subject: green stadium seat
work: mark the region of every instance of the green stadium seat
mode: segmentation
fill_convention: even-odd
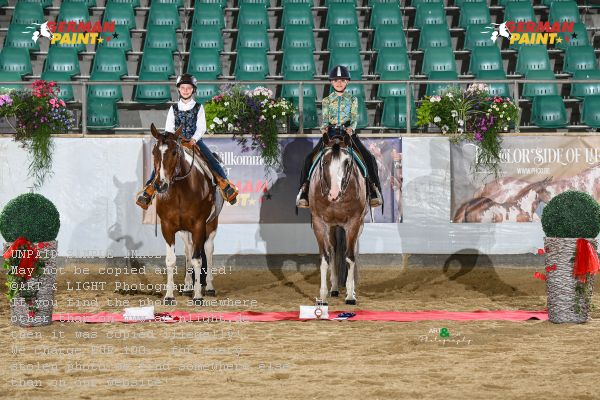
[[[569,47],[584,46],[589,46],[590,44],[587,29],[585,25],[581,23],[575,23],[573,28],[573,32],[569,32],[559,33],[558,36],[563,40],[559,43],[555,43],[555,48],[565,50]],[[575,33],[575,37],[571,36]]]
[[[443,0],[411,0],[410,4],[411,4],[412,7],[418,7],[423,4],[440,4],[444,5],[445,1]]]
[[[347,67],[351,75],[352,79],[358,80],[362,79],[363,74],[362,61],[358,49],[346,48],[336,48],[331,50],[330,58],[328,67],[328,71],[332,68],[337,65],[343,65]]]
[[[561,22],[559,23],[570,22],[578,23],[582,21],[581,20],[579,10],[576,1],[553,1],[550,6],[550,10],[548,18],[549,22]]]
[[[57,22],[66,22],[70,21],[77,22],[89,22],[90,18],[87,5],[84,3],[74,3],[62,2],[57,20]]]
[[[406,110],[407,96],[402,97],[390,97],[386,98],[383,104],[383,110],[381,120],[381,125],[388,128],[397,129],[407,129],[407,115]],[[416,123],[417,119],[416,114],[416,107],[411,95],[411,127],[416,127]]]
[[[423,3],[418,5],[416,9],[415,24],[414,22],[415,28],[422,29],[423,26],[429,24],[447,24],[445,11],[443,3],[434,2],[436,3]]]
[[[452,41],[450,36],[450,32],[447,26],[443,24],[436,24],[434,25],[427,25],[423,26],[420,32],[418,48],[421,50],[424,50],[428,48],[447,47],[452,47]]]
[[[339,3],[351,4],[355,5],[355,0],[326,0],[325,2],[325,6],[328,7],[329,7],[333,4],[341,4]]]
[[[212,99],[212,98],[220,93],[219,85],[203,84],[198,84],[195,95],[195,101],[200,104],[203,104]]]
[[[148,20],[147,27],[148,29],[151,25],[168,26],[172,27],[174,29],[180,29],[180,20],[178,8],[173,4],[166,4],[156,3],[152,2],[148,16]]]
[[[144,104],[162,104],[171,100],[170,84],[150,84],[146,85],[137,85],[134,98],[136,102]],[[151,81],[161,81],[168,80],[168,76],[164,73],[160,72],[155,72],[141,71],[139,77],[138,82]]]
[[[532,21],[536,21],[535,12],[531,3],[523,1],[512,1],[507,4],[505,8],[504,21],[525,22]]]
[[[262,25],[268,28],[269,26],[269,19],[267,11],[267,8],[259,4],[245,4],[240,7],[240,9],[237,20],[237,26],[240,27],[243,25]]]
[[[128,3],[117,3],[113,2],[107,4],[103,19],[104,22],[115,22],[115,25],[123,25],[130,29],[136,29],[136,23],[135,14],[132,5]]]
[[[600,95],[596,95],[592,96],[587,96],[583,102],[582,109],[582,122],[587,125],[591,127],[596,129],[600,128]]]
[[[282,64],[282,74],[285,79],[312,80],[316,71],[316,68],[312,51],[311,53],[302,48],[291,48],[284,52]],[[293,76],[293,78],[289,77]]]
[[[476,79],[485,80],[506,80],[506,74],[504,70],[482,70],[476,75]],[[510,91],[508,83],[486,83],[489,88],[489,93],[495,96],[506,97],[511,97]]]
[[[403,31],[400,26],[394,25],[382,25],[375,30],[375,34],[373,42],[373,49],[378,51],[385,47],[402,48],[407,48],[406,39]]]
[[[362,129],[368,126],[368,111],[366,107],[365,96],[359,96],[355,95],[357,97],[358,109],[358,119],[356,129]],[[359,86],[364,92],[364,85]]]
[[[39,4],[41,4],[42,8],[44,9],[48,7],[52,6],[53,0],[18,0],[18,2],[26,3],[30,4],[34,3]],[[0,0],[0,4],[3,1],[7,2],[6,3],[5,5],[8,6],[8,2],[7,0]]]
[[[387,25],[399,25],[399,29],[402,29],[403,25],[402,14],[400,8],[399,3],[380,3],[373,6],[371,15],[370,20],[370,27],[376,29],[382,26]]]
[[[328,41],[327,45],[328,49],[339,48],[354,48],[360,50],[361,44],[359,35],[358,31],[355,26],[349,25],[334,25],[330,28]]]
[[[209,4],[197,3],[194,10],[192,29],[195,31],[199,29],[210,28],[214,28],[219,31],[225,27],[224,13],[221,7],[217,4]]]
[[[477,47],[472,50],[469,67],[470,73],[477,75],[480,71],[489,70],[504,70],[501,52],[499,48],[495,46],[489,47]]]
[[[114,33],[110,40],[105,40],[101,45],[101,46],[120,49],[125,53],[132,50],[132,44],[131,35],[129,30],[127,26],[121,25],[115,25]]]
[[[215,49],[219,51],[223,51],[224,47],[224,42],[222,32],[218,29],[193,29],[191,41],[190,45],[190,49],[199,48],[206,48]]]
[[[298,84],[285,84],[282,88],[281,96],[282,98],[299,100],[298,99],[300,96],[300,89]],[[317,96],[317,92],[315,86],[311,84],[304,84],[302,92],[303,94],[304,100],[316,100]],[[295,77],[288,80],[299,80]],[[284,76],[284,80],[287,80]]]
[[[407,92],[407,88],[406,84],[402,83],[395,83],[393,84],[379,84],[377,91],[377,98],[382,99],[389,97],[405,97]],[[410,76],[409,71],[405,70],[403,71],[385,71],[381,71],[379,80],[409,80]]]
[[[334,25],[347,25],[358,26],[358,20],[355,5],[350,3],[333,3],[329,8],[327,13],[326,22],[326,26],[329,30]]]
[[[313,98],[303,98],[303,125],[304,129],[313,129],[319,127],[316,100]],[[295,130],[299,129],[299,102],[298,98],[291,98],[292,103],[298,111],[296,111],[292,117],[290,122],[291,128]]]
[[[454,0],[454,5],[460,8],[461,7],[465,4],[468,3],[487,3],[486,0]]]
[[[466,29],[464,47],[464,49],[473,51],[472,50],[477,47],[485,47],[496,46],[496,43],[492,42],[490,30],[486,30],[487,25],[482,25],[472,24],[474,25],[469,25]]]
[[[174,5],[178,8],[180,8],[184,7],[184,0],[152,0],[153,5],[154,4],[158,3],[163,4],[169,4]]]
[[[259,48],[265,51],[269,51],[269,40],[266,26],[262,25],[241,25],[239,29],[237,38],[236,49],[245,48]]]
[[[32,39],[33,30],[30,26],[26,25],[14,24],[9,24],[8,31],[4,41],[4,47],[9,48],[18,48],[25,49],[29,51],[39,51],[40,47],[40,41],[34,42]]]
[[[43,9],[41,3],[30,3],[19,1],[16,5],[12,17],[11,24],[29,25],[36,24],[42,24],[44,21],[44,14]]]
[[[293,48],[302,48],[308,51],[313,52],[315,48],[315,41],[312,29],[310,26],[287,26],[284,31],[282,48],[284,51]]]
[[[44,71],[66,74],[69,78],[68,81],[73,76],[80,74],[80,66],[78,56],[76,49],[53,46],[49,47],[48,55],[45,61],[44,67]]]
[[[22,82],[21,74],[17,72],[12,72],[4,71],[0,70],[0,82]],[[15,85],[7,84],[0,84],[0,91],[16,90],[21,89],[25,86],[16,84]]]
[[[236,80],[244,81],[255,80],[264,80],[269,73],[269,69],[266,52],[261,49],[247,48],[243,48],[238,51],[235,66],[235,74]]]
[[[593,96],[600,95],[600,70],[596,69],[591,70],[576,70],[573,75],[573,80],[598,80],[598,82],[594,82],[574,83],[571,86],[571,96],[579,99],[583,99],[588,96]]]
[[[31,60],[30,58],[29,51],[25,48],[20,48],[6,47],[0,50],[0,71],[18,73],[22,76],[26,75],[30,75],[33,73]]]
[[[220,59],[220,55],[218,49],[206,48],[196,48],[191,49],[188,63],[187,72],[188,73],[194,76],[199,80],[216,80],[222,73],[222,65]]]
[[[491,23],[491,18],[489,9],[487,3],[474,3],[470,2],[465,4],[460,8],[459,26],[466,29],[470,25],[474,24],[481,25],[487,25]]]
[[[196,1],[195,2],[195,6],[197,6],[201,4],[215,5],[219,5],[221,8],[225,8],[227,5],[227,0],[198,0]]]
[[[107,0],[106,5],[107,5],[110,3],[129,4],[135,9],[136,7],[140,7],[141,3],[140,4],[140,0]]]
[[[520,46],[517,58],[516,73],[519,74],[524,75],[531,70],[551,70],[552,66],[551,65],[546,47],[542,45],[533,45],[529,46]]]
[[[593,46],[579,46],[575,47],[570,47],[566,49],[563,71],[572,74],[578,70],[588,70],[597,69],[597,60]]]
[[[92,84],[88,86],[88,100],[97,98],[102,99],[109,99],[115,101],[119,101],[123,99],[122,88],[119,84]],[[105,72],[93,71],[90,77],[90,83],[102,81],[120,81],[120,76],[113,73]]]
[[[117,48],[112,48],[104,46],[99,46],[96,52],[92,66],[92,75],[95,73],[100,73],[112,75],[114,79],[107,79],[110,80],[117,80],[128,73],[125,53]]]
[[[144,44],[144,50],[152,48],[158,48],[167,49],[173,52],[178,51],[178,45],[176,32],[171,26],[167,25],[150,25],[148,28]]]
[[[444,90],[446,90],[451,87],[456,87],[456,84],[450,83],[428,83],[426,87],[426,96],[440,95]],[[458,80],[458,73],[455,71],[431,71],[428,76],[428,80]]]
[[[74,100],[74,93],[72,85],[66,84],[59,84],[55,89],[55,93],[57,98],[61,99],[66,102]],[[47,81],[52,82],[71,81],[71,76],[67,73],[55,71],[43,71],[41,75],[41,79]]]
[[[175,75],[173,55],[169,49],[151,48],[144,51],[140,67],[140,75],[143,73],[152,73],[165,74],[165,81],[171,76]]]
[[[451,46],[446,48],[432,48],[424,50],[424,57],[422,69],[422,73],[426,75],[434,71],[457,71],[455,58]]]
[[[260,5],[265,8],[266,8],[270,6],[270,1],[268,0],[238,0],[238,6],[244,6],[248,4],[256,5]]]
[[[312,28],[314,25],[314,20],[311,7],[309,4],[303,3],[298,3],[294,4],[289,4],[284,7],[283,12],[281,25],[284,29],[292,25],[306,25]]]
[[[88,102],[87,109],[87,128],[90,130],[110,130],[115,128],[119,125],[119,121],[116,103],[115,101],[103,99],[95,99],[94,101]]]
[[[97,6],[96,5],[96,0],[62,0],[62,3],[79,3],[83,4],[88,8]]]
[[[556,96],[560,94],[557,83],[525,83],[523,86],[522,96],[531,99],[538,96]],[[534,80],[556,80],[554,73],[549,70],[531,70],[526,74],[525,78]]]
[[[410,65],[407,53],[393,48],[384,48],[378,52],[378,54],[375,66],[375,73],[379,75],[389,72],[400,72],[410,74]]]
[[[541,128],[564,128],[568,123],[567,115],[564,102],[561,96],[538,96],[533,99],[531,122]]]
[[[498,0],[499,5],[504,6],[504,7],[508,4],[512,2],[529,2],[529,0]]]
[[[550,7],[553,2],[558,2],[571,1],[573,0],[541,0],[541,3],[543,6]],[[510,1],[514,1],[516,0],[512,0]]]
[[[302,4],[309,5],[311,8],[313,5],[313,0],[282,0],[281,3],[281,4],[284,8],[288,5],[293,4]]]

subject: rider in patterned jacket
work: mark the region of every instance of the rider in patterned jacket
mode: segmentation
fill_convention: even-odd
[[[234,184],[229,181],[223,168],[201,138],[206,131],[206,124],[204,108],[201,104],[196,103],[193,97],[196,90],[196,78],[189,74],[183,74],[177,78],[176,83],[180,97],[179,101],[169,109],[165,126],[165,132],[175,132],[177,128],[183,125],[182,134],[188,140],[191,145],[195,145],[199,148],[224,195],[225,199],[231,204],[235,204],[238,191]],[[137,200],[137,204],[144,209],[147,209],[151,202],[157,188],[155,180],[157,172],[153,170],[150,178],[146,183],[145,187]]]
[[[355,131],[358,121],[358,101],[356,97],[345,91],[351,76],[346,66],[337,65],[329,72],[329,79],[332,83],[334,91],[322,100],[322,118],[321,131],[323,135],[327,134],[331,126],[345,127],[345,133],[351,136],[354,149],[361,155],[366,165],[370,190],[370,207],[376,207],[382,205],[381,189],[376,161],[374,157],[361,142]],[[301,185],[296,204],[299,208],[308,208],[309,171],[313,163],[314,158],[325,144],[322,137],[311,153],[306,157],[301,176]]]

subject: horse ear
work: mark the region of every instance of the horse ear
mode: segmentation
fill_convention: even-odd
[[[182,124],[174,133],[175,138],[178,139],[181,137],[181,134],[183,126]]]
[[[160,135],[156,128],[154,124],[152,122],[150,129],[151,129],[151,133],[154,138],[158,140],[159,140],[159,135]]]

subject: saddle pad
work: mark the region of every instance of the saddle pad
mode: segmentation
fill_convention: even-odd
[[[365,165],[358,152],[354,151],[350,152],[359,166],[361,171],[362,176],[366,179],[368,178],[368,174],[367,169]],[[314,158],[311,166],[309,170],[308,177],[309,181],[315,168],[323,154],[324,154],[324,150],[320,150]]]

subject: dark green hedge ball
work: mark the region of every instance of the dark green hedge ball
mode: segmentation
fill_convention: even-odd
[[[25,193],[9,201],[0,214],[0,232],[6,242],[12,242],[21,236],[32,242],[43,242],[55,240],[58,234],[60,226],[60,217],[58,211],[52,202],[40,194],[30,193]]]
[[[546,237],[577,238],[596,238],[600,232],[600,204],[591,196],[585,192],[575,191],[566,191],[556,196],[544,207],[542,217],[542,226]]]

